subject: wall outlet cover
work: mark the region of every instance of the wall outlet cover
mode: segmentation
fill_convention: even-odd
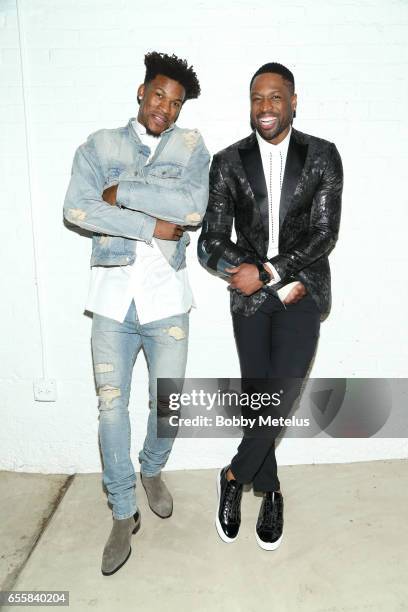
[[[33,384],[34,390],[34,398],[36,401],[51,402],[55,402],[57,399],[57,385],[55,379],[36,379]]]

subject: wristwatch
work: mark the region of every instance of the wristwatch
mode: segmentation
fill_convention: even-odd
[[[271,278],[269,274],[265,269],[262,263],[256,263],[255,265],[257,266],[259,274],[259,279],[264,285],[270,282]]]

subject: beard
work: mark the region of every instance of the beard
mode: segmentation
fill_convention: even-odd
[[[161,134],[162,133],[156,133],[150,130],[151,129],[147,126],[145,126],[146,132],[149,136],[152,136],[156,138],[160,138]]]

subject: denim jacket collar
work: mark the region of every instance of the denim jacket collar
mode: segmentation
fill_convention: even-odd
[[[160,141],[152,158],[147,165],[150,165],[158,156],[161,152],[168,141],[170,137],[171,133],[175,127],[175,123],[173,123],[167,129],[162,132],[160,137]],[[127,126],[129,134],[132,139],[136,140],[139,146],[148,149],[148,147],[142,143],[141,139],[135,130],[133,126],[133,121],[138,120],[134,117],[131,117],[128,122]]]
[[[133,126],[133,121],[137,121],[137,117],[131,117],[128,122],[127,125],[128,130],[131,137],[141,143],[141,141],[138,135]],[[165,130],[161,133],[161,136],[165,135],[170,132],[174,130],[175,126],[175,123],[173,123]]]

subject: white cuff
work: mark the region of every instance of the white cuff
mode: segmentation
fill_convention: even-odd
[[[265,264],[264,264],[270,271],[273,275],[273,278],[267,283],[267,286],[272,286],[277,283],[280,282],[281,279],[278,273],[274,267],[270,262],[265,262]]]

